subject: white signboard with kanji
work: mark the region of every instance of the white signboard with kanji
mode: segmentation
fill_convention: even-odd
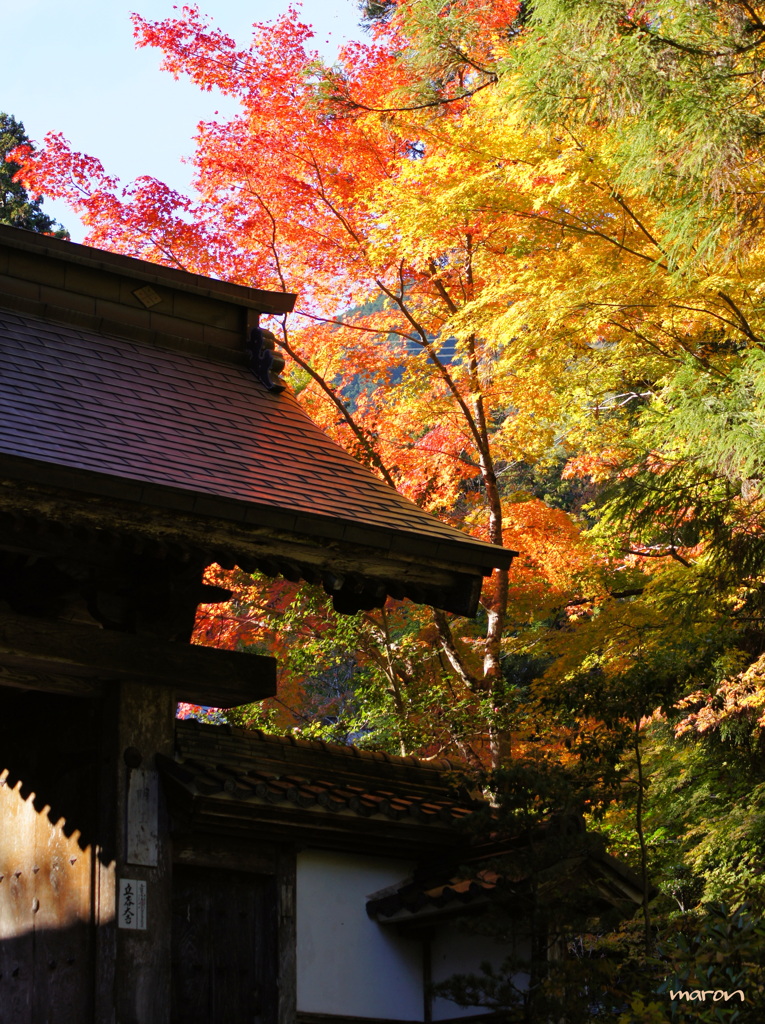
[[[147,885],[146,881],[131,879],[119,879],[119,895],[117,912],[118,922],[118,927],[122,929],[147,930]]]

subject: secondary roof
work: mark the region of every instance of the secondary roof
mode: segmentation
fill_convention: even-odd
[[[355,849],[371,852],[402,848],[433,853],[466,841],[468,833],[461,827],[474,810],[485,805],[465,789],[464,767],[444,759],[430,762],[369,750],[227,726],[210,726],[187,720],[176,722],[176,758],[156,755],[174,811],[183,827],[223,834],[305,840],[310,836],[319,847]]]

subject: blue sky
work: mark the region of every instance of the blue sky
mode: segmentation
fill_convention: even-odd
[[[188,186],[191,171],[181,160],[193,151],[192,137],[198,120],[211,118],[216,110],[233,112],[234,106],[216,94],[206,94],[158,69],[162,56],[155,49],[135,49],[129,14],[134,10],[149,20],[173,15],[172,0],[25,0],[23,15],[13,13],[13,22],[25,28],[6,40],[0,72],[0,108],[22,120],[31,139],[40,142],[47,131],[61,131],[75,148],[100,159],[107,171],[126,182],[141,174],[151,174],[183,192]],[[330,60],[343,39],[364,37],[358,26],[357,0],[303,0],[301,17],[316,28],[315,47]],[[200,0],[200,10],[212,16],[217,25],[243,45],[249,40],[253,21],[270,21],[290,5],[286,0]],[[46,201],[43,209],[66,224],[76,242],[82,239],[82,229],[74,214],[62,205]],[[0,0],[0,9],[10,13],[10,0]]]

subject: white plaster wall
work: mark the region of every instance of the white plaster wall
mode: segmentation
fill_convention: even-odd
[[[325,851],[303,851],[297,858],[296,924],[297,934],[297,1010],[308,1012],[422,1021],[423,1017],[422,959],[420,942],[404,938],[368,918],[365,910],[368,895],[406,878],[412,871],[412,862]]]
[[[448,980],[452,975],[465,973],[481,975],[481,963],[488,962],[498,970],[509,955],[522,960],[528,956],[527,942],[520,942],[514,947],[499,942],[491,937],[477,933],[467,926],[450,922],[439,925],[431,943],[432,979],[434,984]],[[461,1008],[456,1003],[437,997],[432,1003],[433,1021],[463,1017],[480,1012],[487,1012],[487,1007],[475,1007]],[[526,976],[519,974],[515,983],[522,989],[527,982]]]

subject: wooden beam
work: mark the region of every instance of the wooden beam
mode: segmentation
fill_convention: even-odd
[[[296,1018],[297,1024],[417,1024],[417,1022],[397,1019],[372,1017],[365,1017],[320,1013],[305,1011],[297,1011]],[[472,1017],[465,1020],[473,1020]]]
[[[276,660],[270,657],[186,644],[160,641],[145,635],[139,636],[56,620],[49,620],[1,612],[0,617],[0,685],[90,695],[95,680],[102,684],[111,684],[126,680],[174,689],[178,700],[215,707],[228,708],[274,696],[276,689]]]
[[[295,1021],[299,1024],[417,1024],[417,1022],[397,1019],[340,1015],[334,1014],[318,1013],[307,1011],[297,1011]],[[490,1011],[485,1011],[474,1015],[455,1017],[440,1020],[440,1024],[492,1024],[499,1024],[507,1020],[506,1016]]]
[[[24,671],[23,667],[16,667],[4,664],[0,654],[0,688],[9,687],[16,689],[52,693],[72,697],[99,697],[102,692],[102,685],[98,679],[76,677],[49,673]]]
[[[55,545],[54,532],[58,530],[62,553],[66,551],[69,530],[96,531],[86,542],[96,557],[97,537],[138,539],[229,558],[231,562],[284,561],[340,575],[355,573],[365,579],[444,589],[462,588],[492,571],[492,566],[509,566],[517,552],[457,537],[452,544],[414,534],[397,538],[395,530],[367,527],[349,543],[345,536],[349,523],[310,513],[292,513],[232,499],[206,498],[203,512],[195,511],[195,497],[171,487],[141,483],[68,467],[61,467],[0,453],[0,510],[18,521],[18,535],[9,529],[5,544],[22,535],[25,521],[45,523],[46,537]],[[144,510],[150,505],[153,513],[148,520]],[[35,551],[43,537],[35,536]]]
[[[189,793],[174,779],[163,771],[163,780],[168,790],[171,804],[185,828],[252,842],[263,838],[276,844],[289,843],[370,854],[393,855],[404,847],[413,857],[430,856],[457,848],[464,843],[464,835],[455,827],[403,823],[381,818],[362,818],[356,815],[329,812],[321,814],[309,809],[293,809],[281,805],[276,812],[273,804],[259,805],[256,801],[194,796]]]
[[[184,865],[214,869],[272,875],[276,874],[281,850],[276,845],[262,842],[256,843],[226,839],[201,833],[174,831],[172,839],[173,863]]]

